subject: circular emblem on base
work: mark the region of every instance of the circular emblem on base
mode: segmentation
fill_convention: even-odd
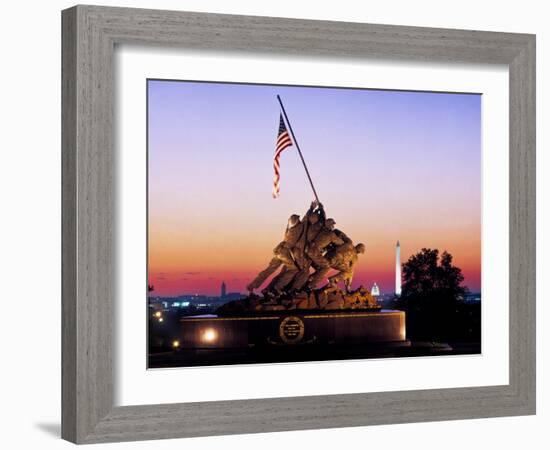
[[[300,342],[304,335],[304,331],[305,327],[302,319],[296,316],[290,316],[282,320],[279,326],[279,335],[281,339],[284,343],[290,344],[294,344]]]

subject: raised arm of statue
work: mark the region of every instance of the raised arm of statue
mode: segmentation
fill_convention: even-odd
[[[326,214],[323,205],[320,203],[318,203],[318,210],[319,219],[321,223],[324,223],[326,219]]]
[[[317,202],[313,201],[310,206],[309,208],[306,212],[304,216],[304,219],[306,219],[314,213],[316,207],[316,203]]]

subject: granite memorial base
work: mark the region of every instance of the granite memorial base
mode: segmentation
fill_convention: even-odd
[[[274,314],[244,315],[231,317],[205,316],[184,317],[180,321],[180,332],[178,345],[179,349],[235,349],[269,347],[315,346],[332,344],[346,346],[367,345],[371,346],[398,345],[407,345],[405,323],[405,312],[393,310],[376,310],[374,311],[307,311],[303,313],[296,311]]]

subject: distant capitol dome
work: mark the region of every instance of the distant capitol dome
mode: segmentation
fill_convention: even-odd
[[[371,295],[375,296],[379,296],[380,295],[380,291],[378,286],[376,282],[375,282],[372,287],[371,291]]]

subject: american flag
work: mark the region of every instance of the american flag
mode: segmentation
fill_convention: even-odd
[[[281,154],[284,149],[293,145],[290,137],[286,128],[285,123],[281,113],[280,117],[280,121],[276,144],[274,159],[274,178],[273,193],[272,191],[273,198],[277,198],[279,195],[280,168],[279,159]]]

